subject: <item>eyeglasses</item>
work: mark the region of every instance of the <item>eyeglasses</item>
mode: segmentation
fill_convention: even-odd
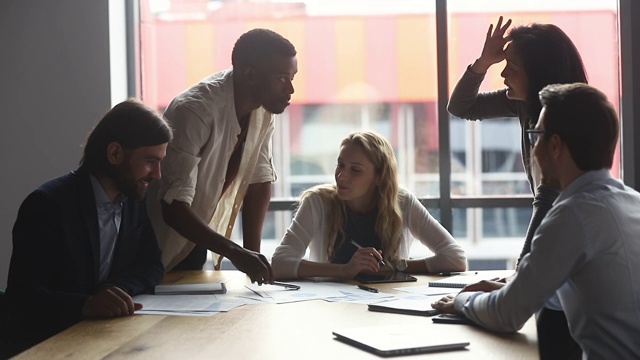
[[[539,138],[546,133],[546,130],[542,129],[527,129],[525,131],[528,137],[529,141],[532,146],[535,145]]]

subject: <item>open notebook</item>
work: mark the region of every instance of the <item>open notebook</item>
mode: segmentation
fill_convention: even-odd
[[[431,303],[426,296],[423,300],[416,300],[400,299],[388,301],[372,304],[368,304],[368,311],[381,312],[423,316],[433,316],[438,314],[440,312],[431,307]]]
[[[496,281],[500,279],[513,274],[513,271],[508,271],[501,270],[497,271],[482,271],[478,273],[461,274],[429,282],[430,287],[462,288],[467,285],[476,283],[485,280],[489,280]]]
[[[335,338],[340,341],[380,356],[396,356],[463,349],[471,343],[458,338],[452,338],[440,336],[437,334],[426,334],[424,326],[389,325],[387,326],[381,326],[354,328],[345,329],[333,331]]]

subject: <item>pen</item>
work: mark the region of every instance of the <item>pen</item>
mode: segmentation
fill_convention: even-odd
[[[275,282],[271,285],[281,286],[285,288],[285,289],[298,290],[300,289],[300,286],[298,285],[286,283],[274,281]]]
[[[356,247],[359,249],[362,249],[363,247],[352,239],[351,238],[351,243]],[[381,259],[382,260],[378,260],[378,264],[381,266],[386,267],[386,263]],[[371,256],[373,256],[375,257],[372,253]]]
[[[443,276],[451,276],[464,274],[464,272],[440,272],[442,273],[438,273],[438,275]],[[477,275],[478,273],[477,271],[473,273],[473,274]]]
[[[375,293],[377,293],[380,291],[376,288],[370,287],[362,285],[357,285],[357,287],[363,290]]]

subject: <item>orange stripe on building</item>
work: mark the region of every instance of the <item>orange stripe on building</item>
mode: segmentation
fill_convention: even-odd
[[[399,16],[397,27],[397,46],[396,50],[398,67],[397,66],[398,102],[425,101],[436,99],[437,93],[437,84],[436,51],[435,20],[433,15],[423,16]]]
[[[214,47],[216,34],[214,32],[214,27],[212,23],[194,22],[190,22],[185,24],[185,56],[188,66],[184,69],[186,73],[184,85],[186,89],[212,73],[212,68],[215,69],[216,65],[214,55],[215,50]]]
[[[295,90],[292,100],[295,103],[299,103],[301,100],[306,98],[307,80],[310,73],[314,69],[310,69],[305,66],[307,60],[307,56],[314,56],[308,53],[307,48],[305,25],[305,21],[300,18],[297,19],[293,19],[281,20],[276,22],[277,26],[274,30],[289,40],[294,46],[297,52],[298,70],[293,83]]]
[[[339,102],[367,102],[371,90],[368,85],[366,77],[366,68],[364,65],[367,60],[365,46],[365,21],[361,18],[336,18],[335,23],[336,60],[337,65],[336,72],[337,85],[336,94],[336,100]]]

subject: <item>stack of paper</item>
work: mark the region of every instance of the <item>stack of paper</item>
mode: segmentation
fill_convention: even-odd
[[[197,316],[211,316],[220,312],[225,312],[248,303],[241,299],[227,299],[225,295],[221,295],[226,298],[222,300],[216,297],[220,295],[138,295],[133,298],[134,302],[142,304],[143,306],[142,310],[137,310],[135,314],[164,315]]]
[[[191,284],[169,285],[159,285],[155,287],[155,295],[193,295],[216,294],[225,294],[227,290],[224,283],[207,283],[203,284]]]

